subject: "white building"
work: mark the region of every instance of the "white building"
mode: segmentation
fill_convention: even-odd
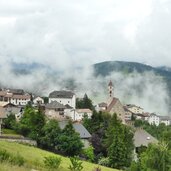
[[[140,107],[132,104],[127,104],[125,107],[130,111],[135,114],[143,114],[144,112],[143,108]]]
[[[84,117],[86,114],[88,118],[91,118],[92,116],[92,111],[89,109],[76,109],[75,114],[75,116],[72,116],[73,120],[76,119],[74,120],[81,121]],[[74,117],[75,117],[75,118],[74,119]]]
[[[38,96],[39,97],[35,97],[33,100],[33,103],[36,104],[44,104],[44,99]]]
[[[168,116],[160,116],[160,123],[163,123],[167,126],[171,125],[171,118]]]
[[[28,104],[28,102],[32,101],[31,100],[31,96],[29,95],[13,95],[11,98],[11,100],[9,102],[15,105],[19,105],[24,106]]]
[[[20,95],[19,93],[21,92],[16,89],[14,92],[14,90],[10,92],[11,91],[7,90],[0,91],[0,101],[7,102],[11,103],[15,105],[19,105],[23,106],[27,104],[29,104],[27,103],[31,100],[31,96],[29,94],[25,93],[23,95],[23,91],[22,90]]]
[[[57,101],[57,102],[62,104],[64,105],[68,105],[72,107],[74,109],[75,109],[76,103],[76,97],[74,93],[70,91],[54,91],[50,93],[49,96],[49,103],[51,103],[53,101]]]
[[[65,105],[67,108],[65,110],[65,116],[72,119],[74,121],[81,121],[84,117],[86,114],[88,118],[91,118],[92,116],[92,111],[89,109],[77,109],[69,108]]]
[[[157,115],[153,113],[149,115],[151,116],[148,117],[148,120],[149,124],[158,126],[160,123],[160,117]]]
[[[98,112],[101,111],[105,111],[107,108],[107,103],[103,102],[102,102],[98,104],[97,104],[95,108],[97,112],[98,110]]]

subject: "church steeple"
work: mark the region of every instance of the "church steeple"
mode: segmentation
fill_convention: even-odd
[[[110,81],[108,85],[109,96],[110,98],[113,97],[113,84],[111,80]]]

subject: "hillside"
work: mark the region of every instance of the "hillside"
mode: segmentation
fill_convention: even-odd
[[[105,61],[107,62],[103,62],[95,64],[94,64],[93,68],[94,66],[95,75],[99,75],[106,76],[110,74],[110,73],[115,71],[120,72],[126,73],[128,74],[133,72],[134,71],[141,73],[149,71],[153,71],[154,73],[164,77],[167,78],[171,79],[171,72],[170,68],[164,67],[165,66],[159,67],[154,67],[140,63],[134,62],[115,61]]]
[[[96,77],[99,76],[105,77],[108,76],[114,72],[117,72],[122,74],[126,76],[131,74],[134,72],[138,73],[139,74],[151,72],[155,73],[153,74],[161,77],[164,83],[166,83],[166,90],[169,97],[168,103],[169,103],[171,107],[171,69],[168,67],[163,66],[159,67],[154,67],[140,63],[134,62],[115,61],[106,61],[108,62],[104,62],[98,63],[93,65],[94,70],[94,74]],[[140,87],[134,87],[137,89]]]
[[[45,156],[47,156],[54,155],[59,157],[59,155],[56,155],[52,153],[46,151],[33,147],[11,142],[0,141],[0,149],[3,150],[1,149],[8,151],[8,152],[16,155],[18,154],[22,156],[25,160],[26,161],[24,165],[24,166],[19,167],[17,166],[13,166],[7,163],[0,163],[0,171],[12,171],[10,170],[17,171],[29,171],[33,169],[41,171],[45,171],[48,170],[44,168],[44,164],[43,161]],[[65,157],[60,157],[62,158],[62,162],[59,169],[57,170],[64,171],[69,171],[68,167],[70,164],[70,163],[69,159]],[[85,162],[83,162],[83,167],[84,167],[83,171],[92,171],[97,165],[91,163]],[[117,171],[117,170],[109,168],[103,167],[101,167],[102,171]]]

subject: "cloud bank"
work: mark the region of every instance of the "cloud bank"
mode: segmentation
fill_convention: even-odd
[[[106,97],[105,86],[104,81],[106,85],[110,78],[94,78],[92,75],[93,71],[87,67],[94,63],[109,60],[134,61],[149,64],[153,66],[166,65],[171,67],[171,62],[170,58],[171,50],[170,46],[171,42],[171,2],[168,0],[130,0],[120,0],[116,1],[110,0],[88,0],[84,1],[72,0],[59,0],[55,1],[43,0],[0,0],[0,71],[1,73],[0,82],[3,86],[26,89],[47,95],[51,90],[65,88],[66,79],[75,80],[77,87],[77,93],[89,92],[90,96],[96,96],[97,101]],[[157,111],[163,113],[168,113],[167,104],[168,98],[165,83],[159,78],[152,73],[140,75],[136,74],[128,77],[118,73],[113,73],[112,78],[116,87],[116,94],[122,101],[141,105],[148,110],[153,111]],[[37,70],[30,71],[30,74],[24,75],[15,75],[12,71],[12,63],[25,64],[30,64],[37,63],[43,66]],[[51,78],[47,72],[50,70],[56,71]],[[139,84],[140,90],[133,89]],[[80,72],[79,68],[84,68]]]
[[[150,64],[154,66],[159,65],[167,65],[171,66],[170,58],[171,50],[170,46],[171,42],[171,22],[170,18],[171,4],[170,0],[132,0],[128,1],[124,0],[115,1],[111,0],[89,0],[85,1],[71,0],[60,0],[56,1],[40,0],[1,0],[0,5],[0,59],[4,58],[6,62],[30,63],[34,62],[48,65],[52,68],[62,70],[73,67],[89,65],[96,62],[100,62],[106,60],[113,60],[136,61]]]

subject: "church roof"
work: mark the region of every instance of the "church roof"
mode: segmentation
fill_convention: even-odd
[[[113,86],[113,84],[111,80],[110,81],[108,85],[109,86]]]
[[[120,100],[119,99],[114,97],[110,103],[107,108],[107,112],[110,112],[113,107],[114,105],[115,107],[116,102]]]

